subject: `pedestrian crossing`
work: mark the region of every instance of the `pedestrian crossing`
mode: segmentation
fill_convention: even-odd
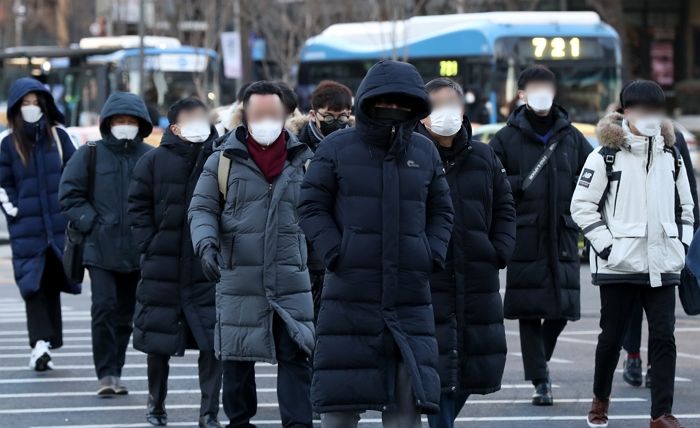
[[[55,370],[42,373],[30,372],[27,367],[29,353],[23,303],[19,297],[11,297],[17,290],[0,284],[0,427],[77,428],[150,427],[145,421],[147,392],[145,355],[129,347],[122,380],[131,390],[126,397],[99,398],[94,394],[97,386],[92,361],[89,314],[89,296],[64,297],[64,347],[54,352]],[[510,352],[502,390],[496,394],[471,397],[457,421],[456,427],[531,427],[536,423],[538,427],[567,427],[585,426],[585,415],[590,402],[591,348],[587,343],[565,342],[563,352],[552,361],[552,369],[561,375],[555,379],[554,389],[556,404],[553,408],[535,408],[529,404],[532,386],[522,380],[517,337],[508,336]],[[171,359],[169,390],[166,406],[169,416],[169,427],[196,427],[199,404],[196,353],[188,352],[184,357]],[[256,373],[259,409],[253,422],[260,427],[280,427],[276,386],[276,367],[268,364],[256,364]],[[621,394],[614,398],[612,420],[618,428],[645,426],[649,404],[648,391],[620,387]],[[686,422],[686,427],[700,427],[700,416],[695,405],[685,405],[679,413]],[[369,411],[361,422],[361,427],[381,427],[381,419],[378,413]],[[688,398],[684,401],[700,400],[700,391]],[[693,384],[690,378],[685,378],[689,389]],[[223,422],[226,418],[222,409],[219,416]],[[572,334],[568,338],[584,336]]]

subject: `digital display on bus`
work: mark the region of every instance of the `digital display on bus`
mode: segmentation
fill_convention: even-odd
[[[561,36],[556,37],[540,37],[510,38],[498,40],[496,46],[497,55],[501,57],[512,57],[522,60],[593,60],[604,59],[611,53],[604,39]]]

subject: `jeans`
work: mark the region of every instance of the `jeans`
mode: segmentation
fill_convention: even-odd
[[[525,375],[525,380],[529,380],[536,384],[548,380],[549,376],[548,363],[552,356],[557,342],[558,337],[565,327],[567,323],[566,319],[545,320],[533,319],[519,319],[521,349]]]
[[[48,343],[54,349],[61,347],[63,343],[62,328],[62,317],[60,293],[59,287],[52,282],[59,275],[63,275],[63,269],[62,265],[51,249],[46,254],[45,266],[40,282],[39,290],[25,300],[25,304],[29,341],[30,347],[34,347],[37,341],[42,340]]]
[[[428,415],[429,428],[454,428],[454,422],[467,400],[469,394],[461,392],[450,393],[442,393],[440,399],[440,410],[438,414],[434,415]]]
[[[91,325],[93,358],[98,379],[108,376],[121,377],[122,370],[128,345],[132,331],[136,288],[140,275],[139,271],[125,273],[110,271],[95,267],[88,267],[91,281],[92,300],[91,313],[92,321]]]
[[[416,406],[411,382],[408,373],[404,364],[400,363],[397,368],[396,383],[395,389],[396,393],[396,407],[392,410],[382,412],[382,426],[385,428],[421,428],[421,419],[420,414]],[[347,412],[330,412],[321,414],[321,428],[357,428],[360,420],[360,412],[349,411]]]
[[[620,351],[629,318],[634,310],[636,299],[640,297],[649,325],[649,359],[654,371],[654,380],[651,386],[651,417],[657,418],[672,411],[676,362],[676,350],[674,334],[675,324],[675,286],[654,287],[623,283],[600,286],[601,310],[600,326],[601,330],[596,349],[594,383],[593,391],[596,398],[603,399],[610,398],[614,374],[618,363]]]
[[[200,408],[200,416],[210,415],[216,420],[219,409],[219,396],[222,383],[222,373],[221,364],[216,358],[213,350],[199,351],[198,368],[201,397]],[[148,402],[149,411],[159,414],[166,412],[164,404],[166,398],[170,356],[158,354],[147,354],[147,366],[149,397]]]
[[[273,321],[273,333],[278,363],[277,388],[277,393],[281,419],[283,428],[311,428],[313,424],[311,403],[310,399],[311,365],[308,357],[289,336],[284,321],[275,314]],[[254,366],[256,362],[250,361],[229,361],[223,361],[223,395],[222,399],[224,410],[229,419],[229,428],[242,428],[255,427],[250,422],[257,412],[257,398]]]

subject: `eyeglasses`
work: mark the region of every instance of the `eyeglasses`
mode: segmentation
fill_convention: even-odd
[[[350,118],[349,114],[343,113],[336,117],[335,115],[328,113],[329,114],[324,114],[317,112],[316,114],[320,121],[327,124],[331,124],[337,121],[338,123],[342,124],[346,124],[349,122]]]

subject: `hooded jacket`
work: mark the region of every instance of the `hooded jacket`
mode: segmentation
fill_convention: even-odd
[[[47,252],[51,252],[60,260],[63,254],[65,229],[67,221],[58,204],[58,186],[64,165],[74,155],[75,147],[64,129],[57,123],[46,123],[48,118],[44,117],[35,123],[25,123],[23,130],[7,130],[0,137],[0,206],[7,219],[12,251],[14,274],[22,296],[26,299],[39,290],[44,272]],[[32,92],[44,94],[48,109],[52,111],[52,116],[62,121],[64,116],[59,112],[49,91],[39,82],[32,78],[20,78],[11,86],[8,101],[8,118],[13,114],[20,114],[19,107],[24,96]],[[62,271],[49,272],[57,288],[67,293],[80,293],[80,284],[72,284]],[[16,132],[23,132],[25,138],[33,143],[29,157],[24,165],[18,152],[14,136]],[[54,125],[60,141],[55,141],[51,129]]]
[[[440,381],[437,369],[438,352],[428,276],[437,267],[443,266],[452,227],[453,211],[443,167],[436,149],[431,141],[413,131],[418,120],[429,114],[430,104],[421,77],[413,66],[395,61],[381,61],[370,69],[358,89],[357,98],[356,127],[337,131],[323,141],[309,167],[303,184],[300,211],[301,225],[327,269],[317,324],[317,338],[312,386],[312,405],[317,412],[383,410],[395,405],[395,386],[393,381],[398,362],[403,361],[410,376],[416,407],[423,412],[437,412],[440,392]],[[382,95],[401,99],[402,105],[411,107],[410,119],[393,125],[372,115],[374,103]]]
[[[220,250],[223,261],[220,280],[216,286],[216,323],[214,345],[217,357],[222,360],[277,362],[272,324],[275,313],[284,322],[289,335],[303,353],[311,355],[314,346],[313,307],[307,260],[306,240],[298,224],[297,207],[303,175],[303,165],[311,156],[310,150],[293,136],[286,134],[287,156],[282,174],[269,183],[251,157],[246,144],[247,130],[241,126],[229,135],[224,143],[207,161],[195,189],[188,213],[189,223],[195,252],[199,257],[210,244]],[[222,200],[218,182],[219,162],[223,155],[231,160],[228,176],[226,201]]]
[[[204,143],[190,143],[183,141],[167,129],[159,146],[142,156],[135,166],[129,192],[129,212],[132,231],[141,259],[141,279],[136,292],[136,306],[134,320],[134,347],[142,352],[181,356],[189,344],[201,350],[214,350],[213,333],[215,321],[215,284],[207,280],[202,272],[200,260],[194,253],[187,217],[187,211],[204,164],[213,151],[212,144],[217,135],[213,126],[209,138]],[[195,343],[187,344],[189,328]]]
[[[580,318],[580,263],[578,251],[579,228],[571,217],[569,209],[577,178],[592,147],[581,133],[572,125],[567,113],[562,107],[554,104],[552,113],[555,117],[548,144],[559,141],[554,153],[527,190],[522,190],[522,182],[542,156],[547,146],[538,137],[528,119],[525,105],[514,110],[507,122],[507,126],[497,132],[490,143],[506,170],[516,204],[516,242],[513,256],[508,266],[504,310],[507,319],[561,319],[576,320]]]
[[[85,265],[118,272],[132,272],[139,269],[139,254],[133,242],[127,210],[128,206],[128,191],[134,167],[139,158],[152,148],[142,141],[151,133],[153,127],[143,101],[135,94],[118,92],[110,95],[100,115],[100,128],[102,139],[96,142],[96,171],[93,200],[88,200],[88,177],[89,149],[87,145],[80,148],[67,165],[62,178],[59,197],[62,209],[74,227],[81,232],[87,235],[84,256]],[[117,115],[128,115],[137,118],[139,123],[139,130],[136,138],[132,140],[117,140],[111,133],[110,118]]]
[[[575,191],[571,205],[572,216],[591,243],[591,268],[594,284],[635,283],[654,287],[678,284],[685,259],[684,245],[689,246],[693,235],[693,201],[686,171],[674,152],[675,137],[672,124],[668,121],[663,123],[659,134],[651,137],[633,135],[621,113],[613,113],[600,120],[596,130],[601,146],[617,150],[610,178],[607,174],[604,155],[599,148],[589,155]],[[679,172],[675,179],[677,167]]]
[[[440,356],[440,375],[443,392],[457,391],[469,394],[488,394],[500,389],[507,351],[502,300],[500,293],[499,270],[505,267],[511,256],[515,245],[515,207],[506,174],[498,158],[489,145],[473,140],[471,125],[467,120],[455,137],[451,149],[439,148],[455,211],[454,227],[447,254],[445,270],[431,275],[432,298]],[[428,138],[433,138],[426,127],[420,124],[417,131]]]

